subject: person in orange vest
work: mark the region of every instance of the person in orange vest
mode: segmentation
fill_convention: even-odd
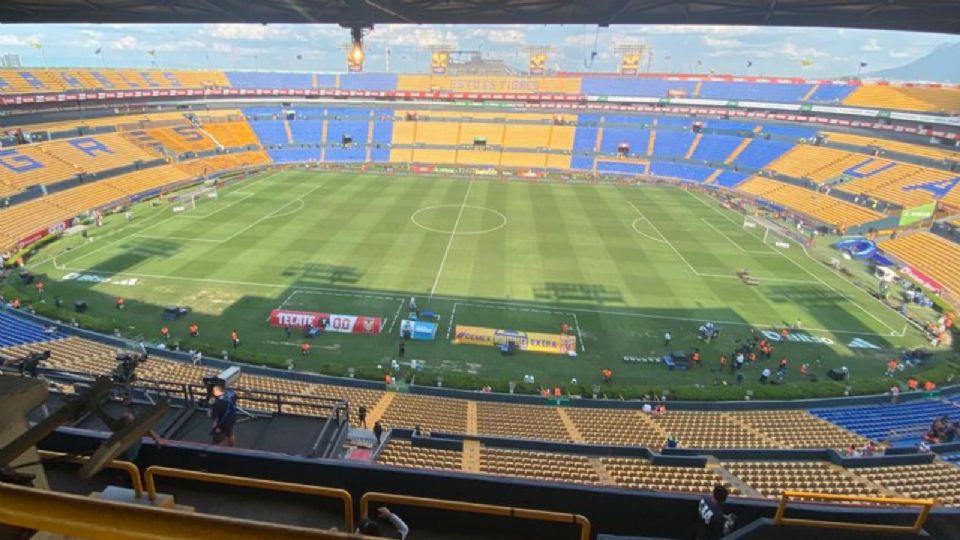
[[[748,360],[750,364],[754,364],[757,360],[757,356],[755,352],[752,351],[747,354],[747,360]]]
[[[240,342],[238,334],[236,330],[232,330],[230,334],[230,338],[232,342],[235,349],[239,347]]]
[[[161,336],[164,341],[168,341],[170,337],[170,334],[169,327],[165,325],[163,326],[162,326],[160,330]]]
[[[913,377],[910,377],[907,382],[907,385],[908,391],[916,391],[918,388],[918,380]]]
[[[36,282],[35,286],[39,297],[42,298],[44,295],[45,289],[45,285],[42,279],[41,279]]]
[[[727,359],[726,355],[721,355],[719,360],[721,372],[725,369],[728,363],[728,359]]]
[[[610,383],[612,380],[612,371],[609,367],[605,367],[602,371],[602,375],[604,383]]]
[[[924,382],[924,390],[927,392],[931,392],[936,389],[936,385],[932,381],[928,380]]]
[[[389,385],[393,384],[394,381],[392,376],[390,373],[386,373],[384,377],[385,385]]]
[[[562,391],[560,387],[559,386],[555,386],[553,391],[554,397],[559,398],[562,396]]]
[[[704,367],[703,366],[701,362],[701,354],[699,350],[700,349],[695,348],[692,353],[691,355],[691,359],[694,364],[700,367]]]
[[[300,347],[301,353],[302,355],[306,355],[310,354],[310,344],[307,342],[302,342],[301,346]]]
[[[564,323],[562,326],[562,335],[568,335],[569,333],[570,327],[568,323]]]
[[[124,308],[125,303],[125,299],[122,297],[118,297],[115,299],[115,303],[116,309],[121,310]]]
[[[21,301],[20,301],[19,297],[15,297],[12,303],[11,304],[14,310],[15,309],[20,309],[21,305]]]
[[[888,376],[892,376],[895,374],[898,367],[898,363],[896,359],[891,359],[887,362],[887,366],[886,375]]]
[[[188,326],[189,330],[190,336],[195,338],[198,337],[199,333],[199,327],[197,323],[193,323]]]

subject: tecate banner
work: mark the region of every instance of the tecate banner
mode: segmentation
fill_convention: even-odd
[[[326,321],[325,331],[343,333],[374,335],[379,335],[382,327],[382,319],[378,317],[335,314],[279,309],[273,309],[270,315],[270,322],[271,326],[303,328],[309,325],[316,328],[320,327],[322,319]]]

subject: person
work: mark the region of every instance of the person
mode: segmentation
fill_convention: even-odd
[[[694,364],[700,367],[704,367],[703,366],[701,362],[701,354],[698,348],[695,348],[692,353],[691,355],[691,359]]]
[[[115,305],[116,309],[121,310],[124,308],[125,303],[125,299],[122,297],[117,297],[115,300]]]
[[[404,359],[405,353],[405,343],[404,341],[400,341],[398,351],[398,356],[400,360]]]
[[[39,279],[36,283],[35,285],[38,295],[38,297],[43,298],[45,290],[45,285],[43,280]]]
[[[376,511],[379,518],[389,521],[399,536],[401,540],[405,540],[409,533],[409,527],[404,523],[400,517],[393,513],[386,507],[381,507]],[[376,521],[365,517],[360,523],[356,532],[368,536],[382,536],[380,524]]]
[[[604,383],[610,383],[612,380],[612,372],[611,368],[607,367],[605,367],[602,371],[602,375]]]
[[[845,457],[852,458],[861,457],[863,452],[858,448],[856,444],[851,444],[844,453]]]
[[[908,391],[916,391],[918,388],[919,383],[917,379],[913,377],[910,377],[907,382],[907,385]]]
[[[886,376],[893,376],[896,374],[898,367],[898,363],[896,359],[890,359],[887,363]]]
[[[900,389],[899,385],[895,384],[890,388],[891,404],[896,404],[898,401],[900,393]]]
[[[198,337],[199,333],[199,327],[197,323],[193,323],[189,325],[189,330],[190,336],[195,338]]]
[[[219,445],[223,443],[230,447],[236,446],[235,427],[237,417],[236,394],[231,390],[226,390],[221,384],[212,388],[212,395],[214,399],[210,409],[210,417],[212,422],[211,431],[213,445]]]
[[[676,436],[671,434],[668,438],[665,444],[666,449],[667,448],[677,448],[678,444],[678,440]]]
[[[422,428],[418,425],[416,425],[413,431],[413,435],[418,436],[423,436]]]
[[[567,323],[563,323],[561,330],[562,335],[568,335],[570,330],[570,325]]]
[[[160,330],[161,336],[164,341],[169,341],[170,335],[170,331],[168,326],[167,325],[163,325]]]
[[[723,513],[724,504],[728,497],[729,493],[728,489],[722,485],[716,485],[713,489],[711,496],[701,498],[698,507],[698,528],[696,538],[698,540],[714,540],[719,539],[724,535],[724,531],[727,520]]]
[[[925,392],[933,392],[936,388],[936,384],[929,380],[926,380],[923,386]]]
[[[193,365],[199,366],[202,362],[203,356],[202,352],[198,350],[194,351],[191,351],[191,357]]]
[[[367,411],[366,407],[364,405],[360,405],[357,410],[358,420],[358,425],[359,425],[365,428],[367,427],[366,419]]]
[[[381,440],[383,432],[383,429],[381,421],[377,421],[374,425],[373,432],[377,442],[377,446],[381,445]]]
[[[781,330],[780,335],[780,342],[786,342],[789,335],[789,329],[785,327]]]
[[[301,355],[309,355],[310,353],[310,346],[309,342],[305,341],[303,342],[302,342],[300,347],[301,353]]]
[[[800,318],[798,317],[796,320],[794,327],[795,330],[801,330],[802,328],[802,322]]]
[[[291,326],[287,325],[286,327],[285,325],[285,330],[286,338],[289,339],[291,338],[292,334],[292,330]]]
[[[235,350],[239,347],[240,342],[238,334],[238,333],[235,329],[233,330],[232,330],[230,334],[230,338],[233,344]]]
[[[665,331],[663,336],[664,340],[664,348],[669,347],[670,343],[671,343],[672,337],[671,333],[669,331]]]
[[[769,367],[765,367],[761,373],[761,378],[760,376],[759,382],[762,384],[767,384],[769,380],[771,375],[771,371]]]
[[[11,307],[14,309],[20,309],[21,305],[21,301],[20,301],[19,297],[15,297],[11,303]]]

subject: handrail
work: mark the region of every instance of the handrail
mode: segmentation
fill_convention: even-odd
[[[589,540],[591,532],[591,522],[584,515],[523,508],[519,508],[441,499],[435,499],[377,492],[368,492],[363,495],[360,502],[361,519],[365,519],[368,514],[368,507],[371,500],[387,503],[436,509],[533,520],[573,524],[580,526],[580,540]]]
[[[877,497],[791,491],[783,491],[774,519],[776,525],[791,525],[883,533],[901,533],[916,534],[922,531],[923,526],[935,502],[931,499],[916,499]],[[871,524],[784,517],[788,500],[796,498],[815,499],[831,501],[860,502],[907,506],[919,506],[921,510],[913,525],[900,526],[896,525]]]
[[[125,472],[129,475],[132,488],[139,499],[143,494],[143,485],[139,468],[136,464],[126,461],[113,460],[107,463],[104,467],[120,470]],[[62,458],[66,461],[74,463],[84,463],[89,460],[89,456],[71,456],[65,453],[42,450],[38,450],[39,456],[45,460]]]
[[[261,540],[265,538],[282,538],[286,540],[357,540],[369,538],[364,536],[233,518],[110,501],[7,484],[0,484],[0,523],[57,534],[94,540],[113,540],[120,538],[143,540],[191,540],[209,537],[214,530],[218,536],[238,540]]]
[[[353,501],[352,496],[346,490],[326,487],[292,483],[246,477],[242,477],[158,466],[150,466],[144,473],[146,488],[150,500],[154,500],[157,496],[156,477],[178,478],[216,484],[229,485],[258,489],[337,499],[343,501],[345,530],[354,530]]]

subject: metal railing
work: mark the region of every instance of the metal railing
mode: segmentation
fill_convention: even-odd
[[[109,462],[104,467],[119,470],[125,472],[130,477],[131,486],[134,491],[137,498],[140,498],[143,494],[143,485],[139,467],[132,462],[114,460]],[[41,459],[46,461],[53,460],[60,460],[72,463],[85,463],[91,459],[87,456],[72,456],[64,453],[42,450],[37,450]]]
[[[0,523],[18,527],[62,535],[97,540],[113,540],[120,538],[147,540],[190,540],[209,537],[213,534],[234,540],[261,540],[265,538],[282,538],[286,540],[345,540],[374,539],[370,537],[247,520],[233,517],[224,517],[115,502],[7,484],[0,484]]]
[[[580,530],[580,540],[589,540],[591,532],[591,524],[588,518],[582,515],[531,509],[509,507],[467,502],[416,497],[376,492],[368,492],[363,495],[360,502],[361,520],[367,518],[369,504],[373,501],[447,511],[470,513],[558,523],[564,523],[578,526]]]
[[[156,466],[151,466],[145,471],[144,475],[146,490],[150,499],[154,500],[157,496],[156,477],[173,478],[191,480],[210,484],[229,485],[261,490],[292,493],[316,497],[336,499],[342,501],[345,530],[351,531],[354,529],[353,508],[353,498],[346,490],[340,489],[259,479],[218,474]]]
[[[916,534],[920,532],[934,504],[934,500],[926,499],[891,498],[805,492],[797,491],[783,491],[774,520],[776,525],[790,525],[881,533],[901,533]],[[784,516],[788,501],[795,499],[809,499],[840,502],[855,502],[899,506],[913,506],[920,507],[920,511],[913,525],[890,525],[820,520],[800,518],[788,518]]]

